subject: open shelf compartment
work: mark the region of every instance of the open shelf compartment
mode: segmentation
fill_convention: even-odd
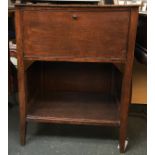
[[[50,123],[75,124],[95,125],[120,126],[119,113],[119,95],[113,92],[119,92],[121,88],[117,86],[119,82],[113,77],[120,73],[114,66],[113,64],[106,64],[84,63],[48,62],[34,62],[31,66],[27,71],[27,84],[29,92],[28,92],[27,121],[32,121]]]

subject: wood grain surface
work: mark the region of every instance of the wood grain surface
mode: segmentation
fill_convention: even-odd
[[[87,5],[83,6],[59,5],[21,5],[16,5],[16,22],[17,44],[19,72],[18,71],[19,83],[20,119],[20,134],[21,144],[25,144],[26,128],[27,121],[41,122],[66,123],[71,124],[114,125],[120,127],[120,136],[119,140],[120,148],[120,152],[124,152],[127,129],[128,107],[131,100],[131,89],[132,67],[133,63],[136,33],[138,13],[138,6],[93,6]],[[120,72],[118,67],[114,67],[113,63],[122,65],[123,70]]]
[[[23,29],[23,37],[27,39],[24,40],[24,57],[36,57],[40,56],[59,58],[94,58],[102,59],[103,58],[119,59],[122,60],[126,58],[127,41],[130,12],[128,11],[113,12],[107,11],[93,11],[95,12],[86,11],[80,12],[80,10],[74,11],[62,11],[64,10],[56,11],[47,11],[42,10],[38,11],[23,11],[23,22],[25,23]]]

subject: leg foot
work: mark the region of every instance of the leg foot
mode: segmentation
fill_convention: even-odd
[[[120,134],[119,132],[120,136],[119,134],[119,139],[120,153],[124,153],[126,149],[128,142],[126,134],[127,136],[126,132],[127,134],[127,119],[125,119],[123,123],[123,120],[120,127],[120,132],[119,130]]]
[[[120,151],[120,153],[124,153],[125,152],[128,145],[128,140],[127,138],[124,142],[124,144],[123,144],[121,149],[120,145],[119,143],[117,147]]]

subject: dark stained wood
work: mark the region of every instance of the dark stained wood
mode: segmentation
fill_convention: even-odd
[[[15,17],[16,23],[16,39],[17,47],[18,55],[17,53],[18,63],[18,84],[19,98],[20,114],[20,142],[23,146],[25,143],[26,127],[26,95],[26,80],[25,69],[23,55],[23,48],[22,35],[22,18],[21,13],[19,9],[16,9]]]
[[[116,82],[114,85],[112,82],[113,70],[115,69],[115,72],[119,72],[115,68],[112,64],[101,63],[95,64],[97,63],[83,63],[51,62],[35,62],[27,71],[27,87],[29,91],[28,94],[28,106],[29,112],[28,120],[39,121],[44,122],[67,123],[80,124],[88,124],[92,123],[96,121],[96,124],[118,125],[118,121],[107,121],[112,117],[107,114],[116,116],[116,114],[113,110],[111,114],[108,109],[114,108],[119,114],[119,106],[116,101],[116,98],[112,89],[114,87],[116,87]],[[83,115],[88,112],[90,112],[89,108],[83,107],[81,106],[86,102],[88,107],[90,101],[90,108],[96,113],[107,118],[102,117],[103,120],[97,120],[97,116],[95,120],[91,121],[91,119],[78,119],[83,114],[79,113],[83,108],[86,112],[84,110]],[[78,105],[82,105],[78,108],[81,108],[76,114],[76,118],[72,120],[71,118],[71,114],[74,115],[72,108],[70,113],[70,107],[74,107],[74,110],[77,109]],[[102,109],[103,113],[99,114],[99,109],[93,110],[98,104],[99,106],[101,102],[103,107]],[[58,108],[58,113],[53,113],[53,109],[57,103],[57,109],[60,105],[60,109],[66,108],[64,110],[60,110],[60,115]],[[70,118],[64,118],[60,116],[65,116],[65,111],[69,110]],[[71,93],[65,93],[69,91]],[[77,103],[77,108],[75,107]],[[106,113],[106,116],[104,114]]]
[[[32,65],[34,61],[25,61],[24,64],[25,62],[24,66],[25,64],[25,70],[26,70]]]
[[[138,6],[118,6],[76,5],[31,5],[24,4],[16,6],[16,22],[17,44],[19,70],[18,74],[19,80],[20,121],[20,133],[21,144],[25,143],[26,121],[59,123],[99,125],[120,126],[120,152],[124,152],[127,126],[128,108],[130,98],[132,67],[133,62],[135,41],[138,10]],[[123,69],[120,73],[119,64]]]
[[[48,122],[57,123],[77,124],[94,125],[103,125],[118,126],[119,124],[119,119],[118,108],[113,97],[106,94],[107,95],[100,93],[90,93],[68,92],[60,92],[56,93],[54,92],[50,92],[41,97],[41,95],[37,96],[34,105],[32,102],[32,107],[30,108],[28,112],[27,119],[29,121]]]
[[[120,152],[124,152],[125,150],[125,144],[127,128],[128,111],[128,107],[130,102],[131,96],[131,88],[132,70],[134,56],[134,52],[136,36],[137,23],[138,15],[138,8],[133,9],[133,7],[131,11],[130,26],[129,35],[128,46],[128,50],[127,59],[125,65],[123,77],[122,86],[121,98],[120,119]]]
[[[88,63],[63,63],[65,62],[60,63],[56,63],[46,62],[34,67],[33,72],[38,68],[42,68],[42,70],[40,69],[40,73],[42,77],[42,82],[41,80],[42,85],[43,85],[41,89],[45,92],[58,91],[70,91],[89,92],[98,92],[107,93],[111,92],[112,84],[111,80],[113,68],[113,64],[108,64],[102,63],[104,64]]]
[[[40,56],[25,56],[24,59],[28,61],[56,61],[63,62],[61,61],[72,62],[103,62],[107,63],[105,62],[111,63],[109,62],[117,63],[121,63],[119,62],[125,63],[125,61],[126,59],[117,58],[111,57],[113,58],[108,57],[110,58],[98,57],[82,57],[66,56],[60,56],[62,57],[56,56],[42,56],[38,55]]]
[[[30,100],[36,96],[37,93],[38,95],[38,91],[42,89],[40,84],[41,82],[41,75],[40,68],[36,67],[35,68],[32,66],[37,66],[35,65],[36,63],[35,61],[33,65],[28,68],[27,67],[26,73],[27,91],[28,89],[27,94],[27,103],[28,101],[27,106],[28,106],[27,109],[30,105],[28,104]],[[28,64],[30,63],[32,62],[28,62]]]
[[[28,39],[24,39],[24,57],[33,57],[35,60],[35,57],[39,56],[53,57],[58,59],[65,58],[87,58],[88,60],[92,58],[101,60],[102,61],[107,58],[124,60],[126,56],[127,41],[128,29],[130,13],[128,9],[125,11],[119,11],[115,12],[101,10],[99,11],[83,11],[79,10],[75,11],[73,9],[65,11],[62,10],[56,11],[52,10],[46,11],[42,10],[36,11],[27,11],[27,10],[23,12],[23,22],[25,23],[23,29],[24,36],[23,37]],[[76,17],[74,20],[74,15]],[[108,45],[111,44],[111,46]]]
[[[37,94],[35,93],[39,93],[43,96],[47,94],[49,92],[75,92],[88,93],[86,92],[95,93],[99,93],[112,95],[116,93],[111,88],[116,87],[117,83],[112,83],[113,70],[115,70],[116,75],[118,71],[116,69],[113,64],[99,63],[85,63],[57,62],[46,62],[42,61],[42,62],[38,61],[40,62],[34,62],[31,67],[27,70],[27,80],[28,98],[29,101]],[[28,104],[30,107],[32,106]]]

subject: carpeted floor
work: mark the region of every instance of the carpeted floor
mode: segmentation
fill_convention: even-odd
[[[19,125],[18,106],[14,106],[11,108],[9,108],[9,131],[8,135],[9,137],[9,144],[8,149],[9,155],[120,155],[118,148],[117,150],[118,140],[118,129],[116,128],[103,127],[81,126],[62,125],[44,124],[28,123],[27,138],[26,145],[22,147],[19,143],[19,131],[18,127]],[[146,132],[147,128],[147,124],[146,119],[140,117],[130,116],[129,119],[128,132],[129,144],[127,150],[125,154],[128,155],[147,155],[147,143],[146,141],[147,137]]]

